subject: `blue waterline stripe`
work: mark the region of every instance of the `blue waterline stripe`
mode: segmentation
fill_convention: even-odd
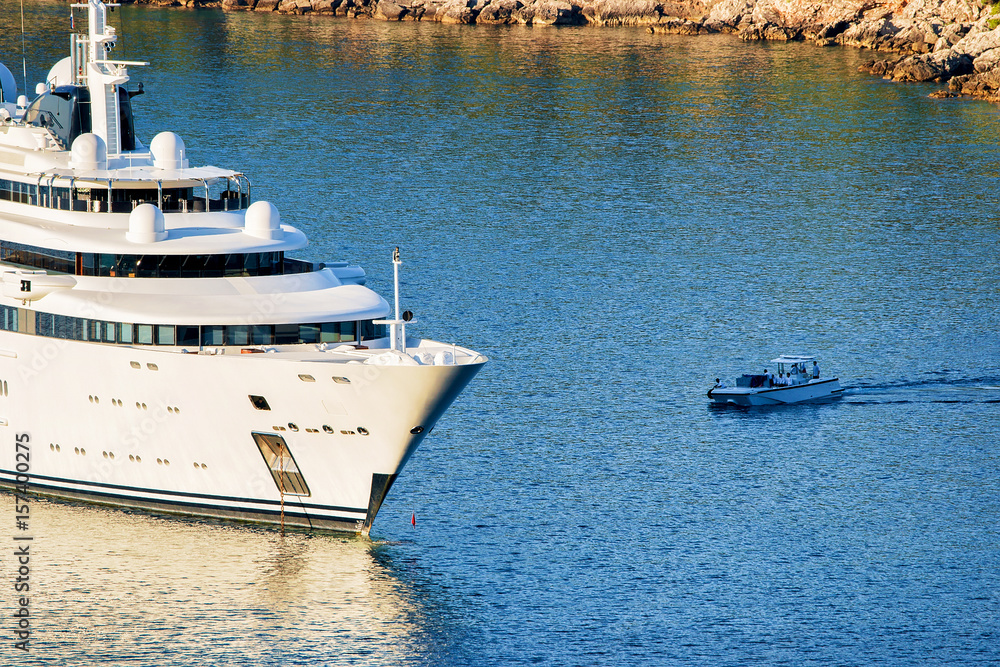
[[[112,489],[131,492],[136,492],[220,501],[238,502],[262,505],[281,506],[281,501],[251,499],[195,493],[187,493],[178,491],[145,489],[145,488],[69,479],[38,475],[28,473],[32,484],[39,479],[58,483],[80,485]],[[297,501],[297,504],[305,509],[309,509],[367,514],[367,508],[363,509],[337,506],[327,506]],[[15,483],[17,473],[9,470],[0,469],[0,475],[10,475],[11,483]],[[50,485],[38,485],[53,489],[64,489],[68,491],[76,491],[76,489]],[[136,498],[140,500],[156,501],[156,498]],[[241,508],[227,508],[223,506],[216,506],[222,509],[243,509]],[[301,496],[291,496],[297,499]],[[210,506],[194,503],[200,506]],[[286,507],[290,501],[286,501]]]

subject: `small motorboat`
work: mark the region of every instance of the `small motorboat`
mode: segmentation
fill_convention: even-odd
[[[745,374],[736,379],[736,387],[729,387],[718,381],[715,387],[708,391],[708,397],[718,404],[731,404],[741,406],[761,406],[823,402],[841,398],[843,390],[837,378],[820,378],[817,358],[810,356],[784,355],[770,361],[777,367],[777,373]]]

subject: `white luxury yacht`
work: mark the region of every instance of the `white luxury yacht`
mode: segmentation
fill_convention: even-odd
[[[73,6],[87,10],[88,34],[72,35],[70,56],[56,64],[29,104],[8,69],[0,64],[0,236],[0,435],[0,485],[10,488],[27,474],[32,492],[150,510],[367,533],[390,487],[414,450],[487,359],[463,347],[406,337],[407,312],[399,316],[398,251],[393,258],[397,279],[395,307],[365,286],[365,271],[345,263],[313,264],[289,256],[308,245],[304,234],[279,220],[277,209],[265,200],[252,203],[250,182],[244,174],[214,167],[189,167],[182,139],[169,131],[156,135],[147,148],[135,137],[127,67],[146,64],[108,59],[118,35],[107,21],[108,4],[93,0]],[[15,442],[30,442],[30,461],[16,448]]]

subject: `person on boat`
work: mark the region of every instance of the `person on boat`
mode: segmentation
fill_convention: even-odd
[[[716,378],[715,381],[715,387],[713,388],[726,388],[726,384],[718,378]]]
[[[768,371],[768,369],[764,368],[763,374],[765,386],[770,387],[774,386],[774,378],[773,374]]]
[[[818,379],[820,376],[820,372],[817,361],[813,361],[813,366],[811,375],[812,379]]]

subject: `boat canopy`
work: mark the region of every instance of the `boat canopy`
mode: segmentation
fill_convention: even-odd
[[[788,355],[783,355],[779,357],[771,360],[771,363],[782,364],[791,364],[807,362],[811,362],[818,359],[814,356]]]

